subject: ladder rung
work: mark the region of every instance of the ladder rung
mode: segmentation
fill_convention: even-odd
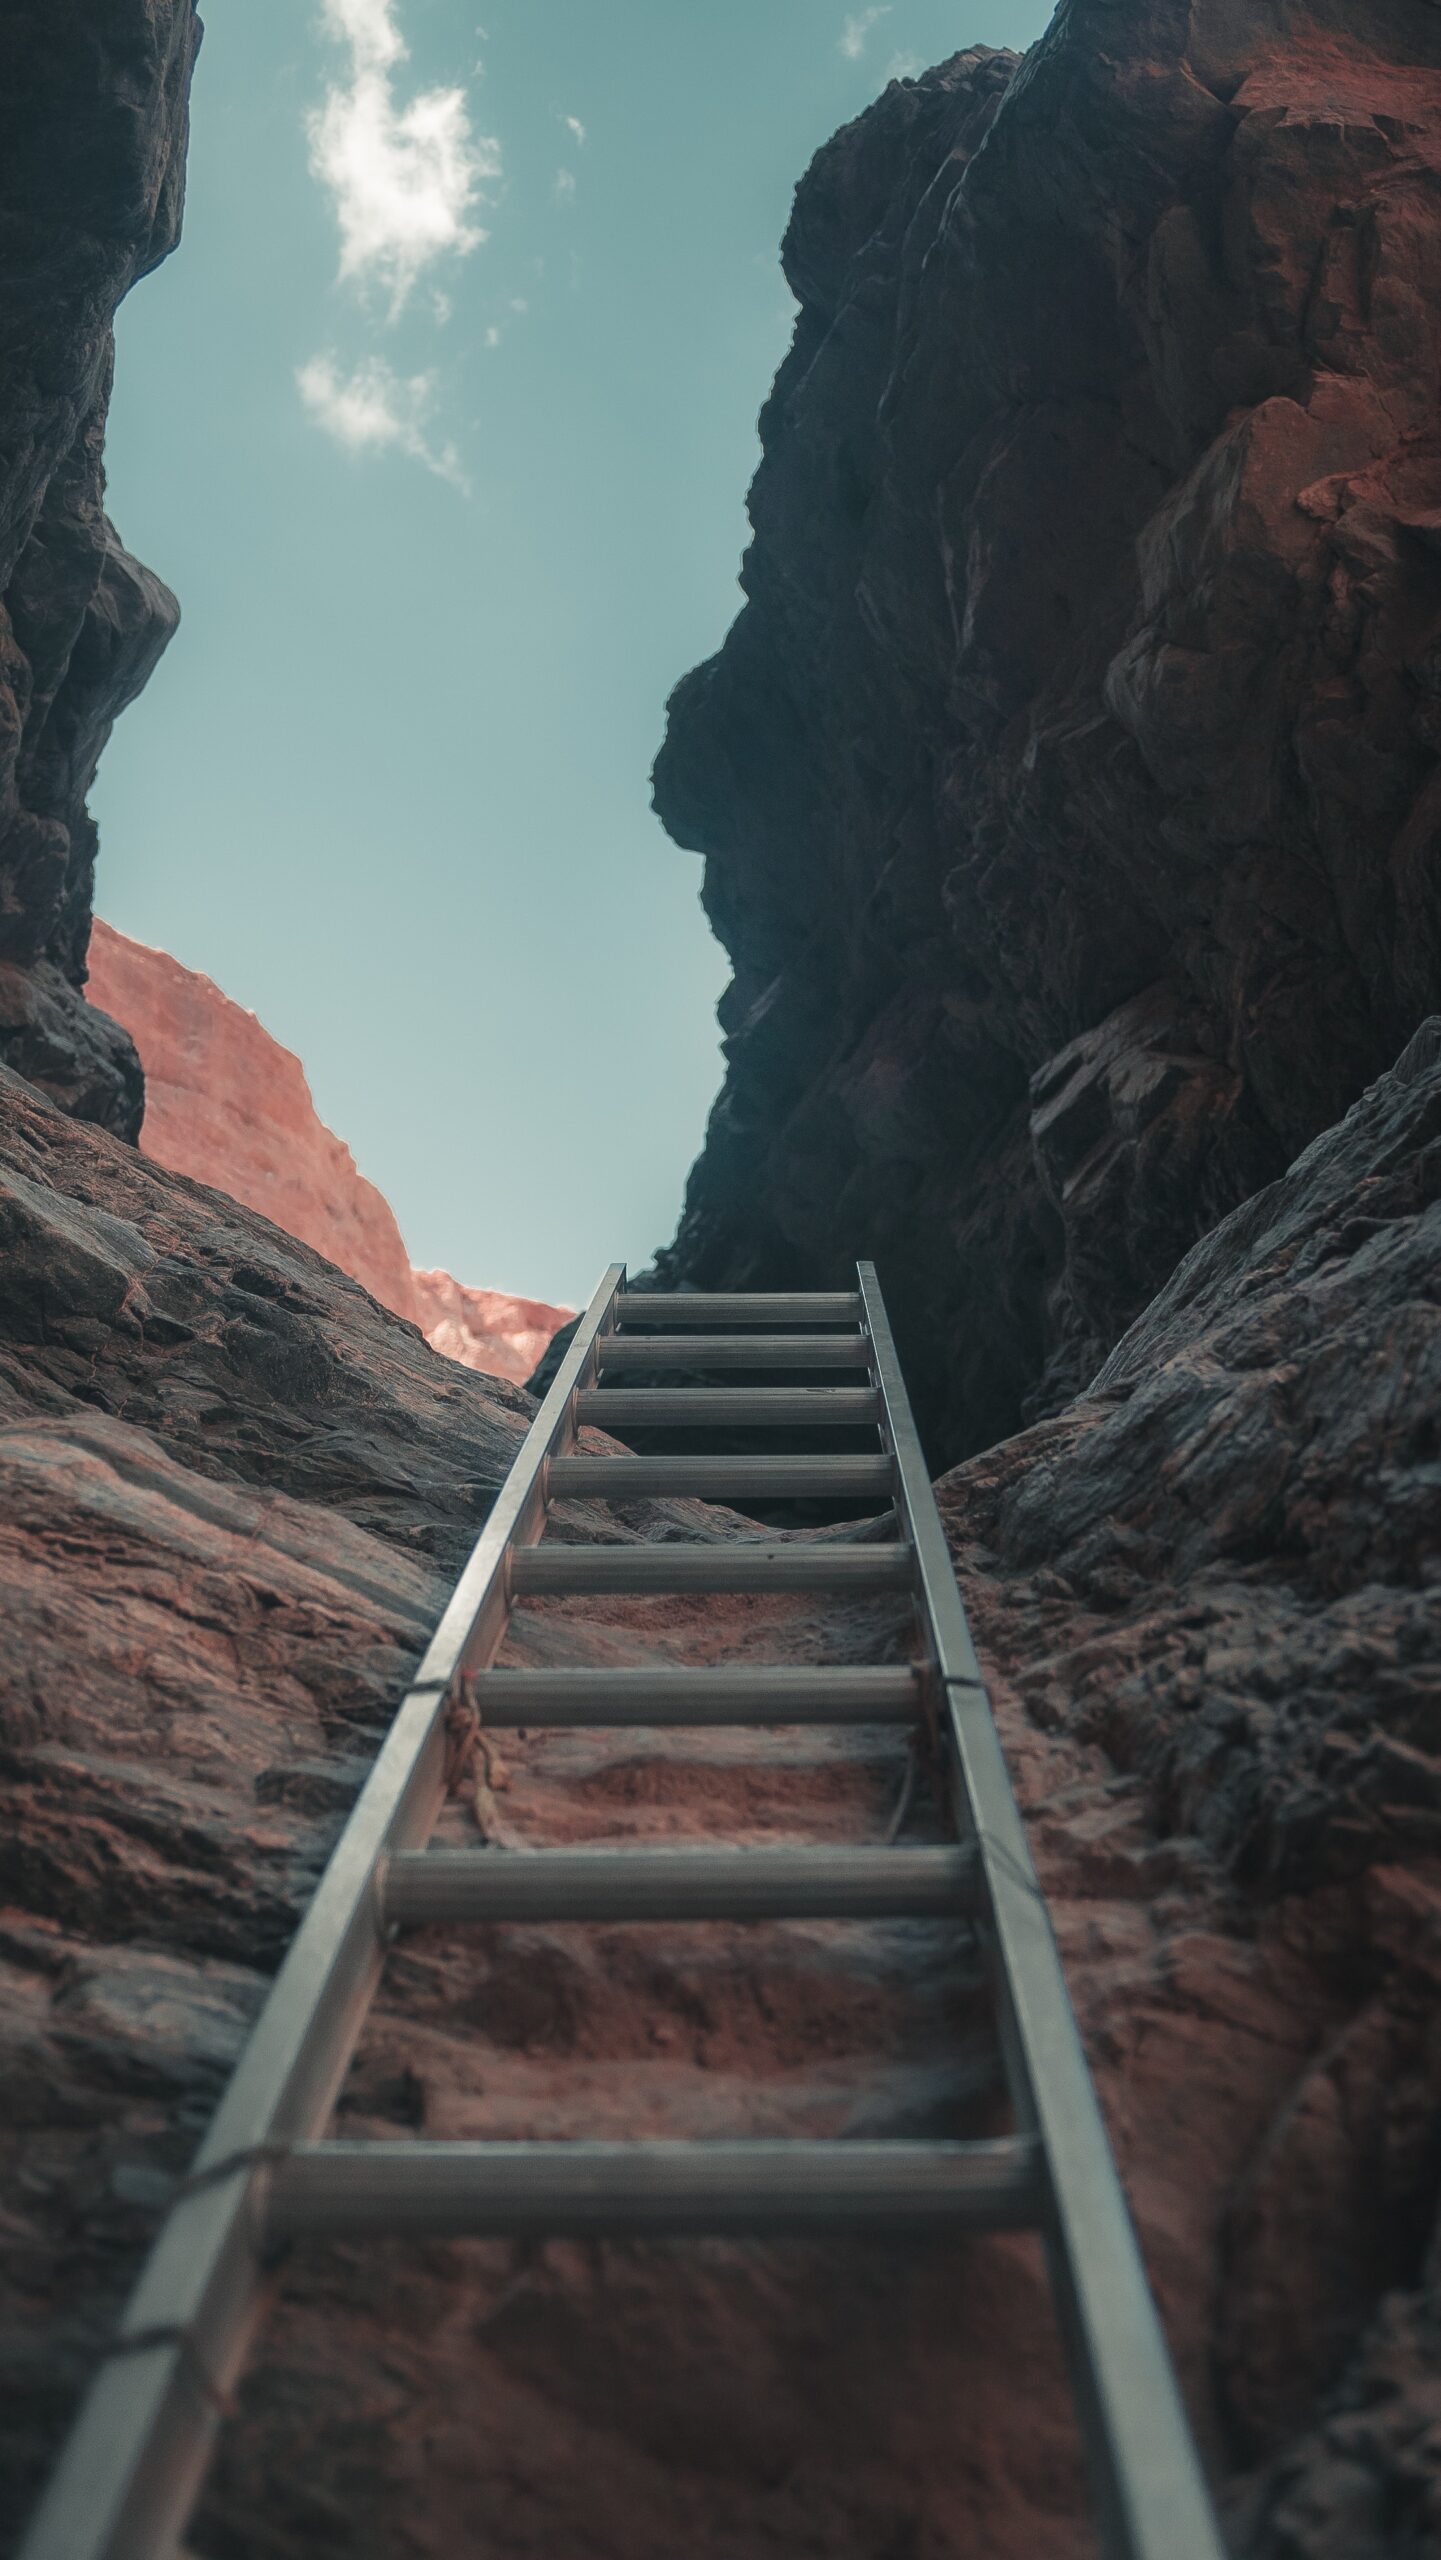
[[[423,1928],[434,1920],[922,1920],[975,1906],[975,1852],[967,1848],[417,1848],[391,1860],[384,1881],[384,1916],[398,1928]]]
[[[671,1293],[621,1292],[615,1303],[615,1321],[624,1327],[719,1325],[759,1325],[795,1323],[858,1325],[863,1307],[858,1293]]]
[[[830,1334],[798,1334],[627,1336],[608,1336],[597,1348],[602,1371],[686,1368],[695,1370],[742,1369],[831,1370],[866,1369],[869,1348],[859,1332]]]
[[[490,1850],[422,1851],[392,1856],[382,1886],[385,1921],[399,1926],[488,1921],[642,1921],[901,1918],[952,1914],[975,1908],[977,1864],[973,1850],[961,1846],[851,1848]]]
[[[712,2234],[773,2236],[830,2230],[929,2231],[938,2227],[1023,2228],[1039,2221],[1041,2178],[1038,2151],[1027,2137],[982,2142],[830,2141],[643,2142],[320,2142],[300,2144],[269,2176],[266,2241],[370,2235],[447,2236],[664,2236]]]
[[[546,1670],[486,1670],[475,1676],[473,1693],[486,1726],[523,1728],[660,1726],[707,1727],[769,1723],[814,1724],[914,1723],[920,1713],[921,1695],[915,1672],[904,1666],[816,1668],[783,1666],[766,1668]]]
[[[827,1427],[877,1423],[881,1404],[873,1388],[792,1388],[588,1389],[577,1394],[578,1421],[617,1430],[623,1426],[669,1426],[711,1424],[724,1428]]]
[[[830,1589],[872,1591],[909,1589],[913,1571],[911,1549],[898,1543],[872,1547],[803,1543],[770,1547],[755,1541],[707,1544],[651,1543],[617,1546],[547,1544],[517,1547],[512,1554],[512,1588],[518,1596],[626,1592],[765,1592]]]
[[[755,1495],[776,1498],[819,1495],[888,1497],[892,1489],[892,1462],[884,1455],[815,1455],[807,1457],[758,1454],[703,1456],[564,1457],[551,1461],[548,1484],[555,1497],[597,1496],[619,1501],[636,1498],[686,1495],[724,1500]]]

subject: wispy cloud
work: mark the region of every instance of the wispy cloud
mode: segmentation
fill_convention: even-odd
[[[555,201],[560,204],[566,204],[574,199],[577,189],[577,181],[575,173],[567,168],[563,167],[557,170],[553,184],[553,193]]]
[[[389,294],[392,314],[400,312],[420,276],[439,258],[469,255],[487,236],[474,217],[485,183],[500,176],[501,158],[496,140],[475,134],[464,89],[434,86],[402,101],[397,77],[409,55],[396,18],[396,0],[321,0],[326,30],[349,51],[349,67],[307,119],[313,172],[332,197],[341,239],[341,276],[362,285],[377,283]]]
[[[370,288],[379,288],[388,302],[382,320],[395,324],[423,279],[422,310],[441,329],[451,317],[452,302],[433,272],[442,261],[467,257],[487,236],[476,216],[485,185],[502,173],[499,144],[475,132],[465,88],[443,85],[404,94],[404,67],[410,56],[399,26],[400,0],[319,0],[321,24],[348,58],[306,120],[312,171],[331,199],[339,233],[341,279],[358,287],[376,322]],[[427,369],[405,374],[375,352],[352,365],[327,352],[299,367],[296,380],[305,413],[317,427],[354,455],[404,454],[464,492],[468,486],[455,445],[434,431],[437,376]]]
[[[893,0],[888,0],[886,5],[868,7],[847,18],[838,42],[840,52],[849,60],[859,60],[864,53],[869,36],[876,25],[892,12]]]
[[[561,120],[574,139],[577,147],[584,147],[587,137],[586,127],[579,118],[571,114],[564,114]]]
[[[342,447],[357,456],[394,452],[419,461],[437,475],[468,494],[468,486],[454,445],[434,442],[428,425],[436,392],[435,375],[425,372],[402,378],[382,357],[371,356],[346,374],[333,356],[317,356],[298,369],[296,380],[307,416]]]

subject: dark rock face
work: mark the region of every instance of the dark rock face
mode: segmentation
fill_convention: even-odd
[[[719,655],[678,687],[656,775],[657,808],[677,839],[707,855],[705,905],[736,966],[722,1009],[729,1069],[664,1272],[712,1286],[835,1284],[858,1252],[879,1260],[938,1455],[983,1446],[1081,1385],[1196,1237],[1339,1115],[1441,995],[1440,563],[1441,22],[1429,0],[1070,0],[1026,63],[978,47],[886,95],[820,153],[800,189],[783,256],[800,308],[794,345],[764,411],[743,611]]]
[[[144,1104],[140,1066],[128,1034],[82,1000],[97,839],[85,803],[110,726],[146,681],[176,625],[177,607],[163,584],[127,554],[104,511],[103,434],[112,371],[114,310],[131,285],[170,252],[179,236],[190,77],[201,30],[191,0],[52,0],[0,12],[0,1057],[70,1111],[134,1137]]]

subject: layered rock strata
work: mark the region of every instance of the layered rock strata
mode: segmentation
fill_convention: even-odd
[[[414,1322],[437,1348],[468,1366],[524,1383],[570,1310],[500,1292],[468,1288],[443,1270],[423,1271],[412,1266],[395,1217],[384,1195],[358,1171],[349,1148],[319,1117],[301,1061],[207,976],[95,919],[89,951],[89,996],[134,1037],[143,1069],[145,1100],[140,1146],[156,1163],[226,1191],[359,1279],[384,1306]]]
[[[978,46],[886,94],[820,152],[799,190],[783,258],[799,307],[793,346],[763,412],[743,610],[719,655],[678,687],[656,776],[657,808],[679,841],[706,854],[705,905],[736,969],[722,1006],[728,1073],[664,1271],[709,1286],[836,1285],[858,1252],[879,1259],[939,1456],[981,1447],[1082,1385],[1193,1240],[1343,1110],[1441,995],[1440,518],[1441,24],[1431,0],[1070,0],[1025,62]]]
[[[189,85],[201,27],[190,0],[58,0],[44,8],[9,8],[0,15],[0,1057],[69,1110],[133,1137],[141,1121],[142,1077],[129,1036],[82,997],[97,838],[85,799],[114,719],[145,683],[178,620],[174,597],[126,551],[104,509],[103,438],[113,359],[112,317],[126,291],[175,247],[182,210]]]
[[[1435,1627],[1441,1024],[1326,1139],[1196,1251],[1082,1401],[949,1477],[942,1495],[1089,2049],[1193,2406],[1242,2551],[1256,2560],[1419,2560],[1441,2528],[1435,1996],[1441,1893]],[[530,1408],[519,1392],[443,1361],[361,1289],[254,1214],[156,1166],[0,1078],[0,1559],[13,1638],[0,1679],[0,1741],[13,1817],[0,1862],[0,2033],[9,2232],[0,2305],[8,2543]],[[792,2554],[806,2537],[841,2560],[1078,2560],[1091,2547],[1039,2265],[1024,2241],[934,2250],[429,2246],[297,2254],[190,2543],[203,2560],[450,2553],[480,2532],[497,2553]],[[397,2135],[959,2130],[993,2121],[994,2086],[971,1955],[944,1931],[815,1928],[733,1931],[508,1929],[418,1937],[398,1954],[341,2105],[348,2129]],[[629,1734],[508,1739],[480,1809],[492,1839],[876,1838],[895,1806],[904,1756],[893,1736]],[[905,1638],[892,1616],[758,1601],[535,1603],[515,1622],[513,1657],[543,1662],[887,1658]],[[562,1536],[747,1535],[734,1513],[681,1504],[564,1510]],[[481,1847],[464,1802],[446,1823]]]

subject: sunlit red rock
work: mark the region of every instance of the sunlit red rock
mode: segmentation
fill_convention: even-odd
[[[466,1286],[444,1270],[411,1269],[414,1316],[434,1348],[470,1367],[525,1382],[531,1375],[555,1332],[573,1312],[532,1299]]]
[[[301,1061],[208,977],[96,920],[89,951],[89,996],[134,1037],[144,1069],[146,1101],[140,1148],[157,1163],[215,1187],[263,1214],[359,1280],[384,1306],[416,1323],[440,1351],[470,1367],[523,1382],[570,1310],[462,1285],[445,1272],[414,1270],[389,1203],[359,1171],[347,1145],[319,1119]]]

